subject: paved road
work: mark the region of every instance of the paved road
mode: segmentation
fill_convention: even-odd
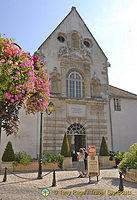
[[[75,171],[60,171],[56,172],[56,179],[57,187],[51,187],[53,178],[53,173],[49,174],[40,180],[24,180],[10,174],[8,174],[7,178],[7,182],[2,182],[3,178],[3,175],[0,175],[0,200],[41,200],[45,199],[50,200],[59,200],[63,199],[66,200],[79,199],[90,200],[95,199],[93,200],[99,199],[97,200],[118,199],[123,200],[127,199],[132,200],[137,200],[137,183],[132,183],[124,181],[124,194],[117,194],[119,187],[119,175],[117,169],[109,169],[100,171],[99,182],[96,181],[96,177],[92,177],[92,183],[88,184],[89,180],[88,177],[82,178],[77,178],[79,172]],[[38,173],[20,173],[19,176],[30,178],[36,178]],[[50,193],[47,197],[42,196],[41,190],[45,188],[49,189]]]

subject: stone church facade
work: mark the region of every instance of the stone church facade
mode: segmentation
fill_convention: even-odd
[[[108,81],[107,66],[108,64],[107,59],[103,52],[95,40],[85,24],[74,7],[73,6],[71,11],[67,16],[39,48],[36,53],[43,59],[45,58],[51,82],[51,100],[55,106],[54,114],[51,116],[45,116],[44,123],[44,135],[43,146],[46,151],[60,151],[62,140],[65,132],[67,132],[71,150],[74,151],[78,151],[80,146],[87,147],[90,145],[95,145],[98,153],[102,137],[105,136],[108,140],[109,134],[109,118],[108,95]]]
[[[50,85],[51,96],[51,100],[54,104],[55,108],[51,115],[43,114],[43,150],[59,153],[60,151],[65,131],[68,136],[71,152],[79,151],[79,147],[87,147],[91,145],[95,145],[98,153],[101,145],[102,136],[106,136],[110,150],[121,150],[116,148],[115,148],[119,131],[122,131],[119,124],[113,123],[113,116],[116,122],[116,113],[113,112],[113,101],[116,97],[122,99],[123,96],[119,95],[121,91],[119,88],[116,92],[113,87],[109,87],[108,78],[108,73],[107,69],[109,66],[108,60],[104,53],[75,8],[73,6],[70,12],[51,34],[41,45],[35,53],[36,54],[46,61],[48,73],[50,77],[51,87]],[[40,114],[26,116],[23,110],[21,110],[20,115],[19,133],[15,136],[10,136],[6,137],[5,133],[2,132],[1,144],[1,155],[9,139],[12,143],[15,151],[25,151],[35,157],[39,154]],[[135,107],[137,103],[137,95],[130,95],[125,92],[124,98],[130,100],[134,99]],[[125,112],[123,116],[130,116],[130,113]],[[119,129],[115,130],[114,125],[118,126]],[[134,130],[133,142],[136,138]],[[120,144],[116,147],[121,148]],[[133,119],[137,118],[135,115]]]

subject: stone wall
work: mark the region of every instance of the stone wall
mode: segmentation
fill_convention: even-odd
[[[137,169],[129,169],[126,173],[125,177],[123,178],[127,181],[131,181],[129,182],[137,183]]]
[[[107,140],[109,136],[108,133],[108,125],[106,115],[107,117],[106,109],[107,103],[92,102],[88,101],[80,100],[78,105],[77,101],[70,99],[72,100],[63,100],[55,99],[54,97],[54,102],[55,108],[54,113],[49,116],[48,117],[45,113],[44,119],[43,142],[43,149],[49,151],[60,152],[63,139],[64,135],[68,128],[71,124],[78,123],[84,127],[86,135],[86,147],[90,146],[91,145],[95,145],[97,149],[97,152],[99,152],[100,146],[102,140],[102,136],[105,136]],[[81,110],[79,110],[79,107],[76,111],[77,106],[79,106],[80,106]],[[73,113],[73,108],[75,108],[74,112],[76,113]]]

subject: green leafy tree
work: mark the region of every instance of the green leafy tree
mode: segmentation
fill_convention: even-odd
[[[14,151],[12,147],[12,143],[9,141],[6,147],[2,157],[2,161],[7,162],[15,161],[14,160]]]
[[[110,154],[109,148],[106,141],[106,139],[103,135],[100,149],[100,156],[109,156]]]
[[[115,155],[115,159],[116,163],[117,166],[124,157],[125,152],[123,150],[122,152],[118,151],[117,152]]]
[[[63,155],[65,157],[71,157],[71,154],[69,144],[68,138],[66,132],[63,139],[63,141],[61,149],[61,155]]]
[[[126,170],[131,169],[137,169],[137,143],[134,143],[131,147],[130,145],[129,152],[125,153],[123,158],[122,160],[118,166],[119,170],[124,174],[126,174]]]

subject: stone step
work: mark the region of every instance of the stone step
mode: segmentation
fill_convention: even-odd
[[[77,171],[77,168],[67,168],[69,169],[65,169],[68,171]]]

